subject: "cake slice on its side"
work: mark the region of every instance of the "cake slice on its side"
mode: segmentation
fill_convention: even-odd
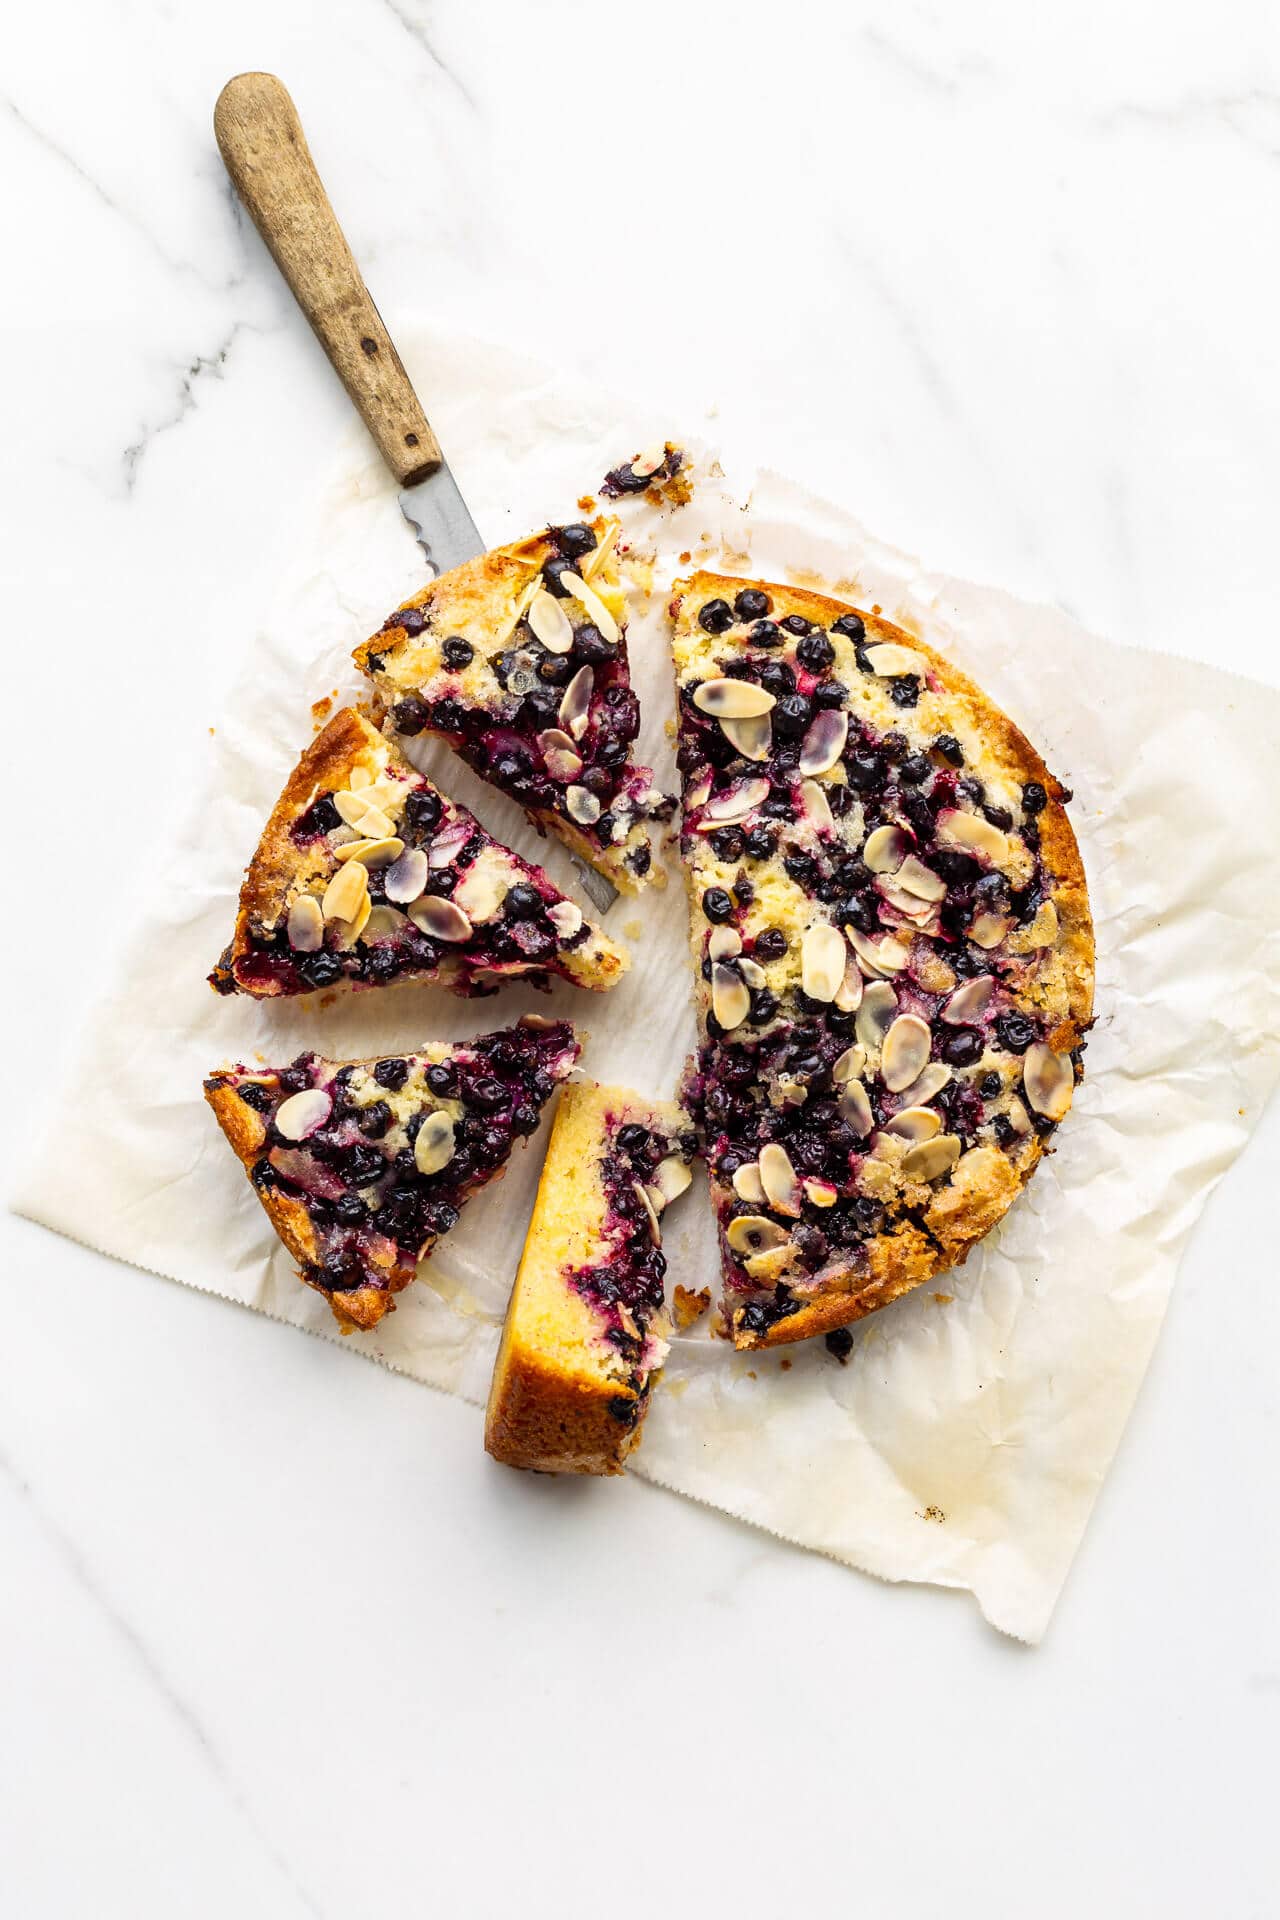
[[[656,1372],[665,1358],[670,1322],[664,1300],[665,1259],[660,1248],[662,1210],[689,1186],[696,1141],[687,1114],[673,1103],[650,1104],[623,1089],[586,1082],[563,1089],[495,1367],[486,1420],[486,1448],[493,1457],[515,1467],[596,1474],[617,1473],[637,1440]]]
[[[205,1080],[205,1097],[242,1163],[278,1235],[299,1263],[301,1279],[325,1295],[344,1332],[374,1327],[395,1306],[394,1295],[413,1279],[417,1264],[454,1225],[467,1198],[502,1172],[514,1140],[532,1134],[555,1087],[573,1068],[579,1049],[571,1025],[527,1016],[514,1026],[460,1044],[433,1043],[413,1054],[337,1064],[309,1052],[282,1069],[228,1068]]]
[[[654,832],[670,819],[675,801],[653,790],[651,769],[631,763],[630,747],[639,729],[639,706],[630,686],[623,591],[615,551],[618,522],[602,519],[555,528],[479,557],[437,578],[396,612],[353,656],[373,681],[394,730],[402,737],[429,731],[441,735],[479,775],[515,800],[540,830],[549,830],[624,892],[635,894],[647,882],[665,886],[665,872],[655,854]]]
[[[557,889],[545,873],[492,838],[471,813],[437,790],[360,714],[349,707],[336,714],[303,754],[269,820],[243,884],[233,940],[209,978],[216,991],[272,998],[342,985],[364,988],[403,982],[439,984],[463,995],[485,994],[516,975],[543,987],[551,973],[596,991],[615,986],[630,958]]]
[[[739,1347],[770,1346],[841,1328],[956,1263],[998,1222],[1026,1183],[1070,1105],[1091,1015],[1094,949],[1085,877],[1064,803],[1070,797],[1013,723],[940,653],[876,616],[796,588],[701,573],[677,584],[672,604],[683,800],[682,839],[702,1044],[686,1093],[702,1125],[722,1246],[725,1321]]]

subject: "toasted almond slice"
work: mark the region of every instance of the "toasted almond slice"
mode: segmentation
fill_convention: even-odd
[[[438,870],[450,865],[456,856],[472,837],[475,824],[462,819],[452,819],[436,834],[431,843],[428,855],[431,870]]]
[[[738,823],[769,797],[770,785],[768,780],[759,777],[735,783],[705,803],[702,819],[698,822],[698,831],[709,832],[722,824]]]
[[[866,1089],[860,1080],[851,1079],[841,1087],[837,1103],[840,1116],[860,1138],[866,1138],[872,1131],[875,1124],[874,1115]]]
[[[864,1070],[866,1062],[866,1049],[857,1044],[853,1044],[837,1057],[831,1069],[833,1084],[842,1085],[853,1079],[859,1078]]]
[[[975,917],[968,930],[968,937],[983,950],[989,950],[1000,944],[1011,928],[1012,922],[1008,916],[990,912],[982,912]]]
[[[583,557],[579,569],[584,579],[591,581],[601,572],[613,551],[621,530],[620,525],[617,521],[611,521],[606,527],[596,546],[591,553]]]
[[[1023,1061],[1023,1085],[1028,1103],[1035,1112],[1054,1121],[1060,1121],[1071,1107],[1074,1088],[1074,1069],[1069,1055],[1056,1053],[1044,1042],[1036,1042],[1028,1050]]]
[[[664,1157],[657,1166],[652,1177],[651,1190],[656,1189],[664,1207],[678,1198],[692,1185],[692,1170],[680,1154],[671,1154]]]
[[[713,928],[709,936],[707,952],[712,961],[733,958],[741,953],[742,941],[736,929],[727,925],[718,925]]]
[[[747,759],[758,762],[767,759],[772,746],[772,724],[768,714],[739,718],[720,716],[718,721],[721,731],[740,755]]]
[[[1010,857],[1010,843],[1008,835],[979,815],[958,809],[944,809],[937,818],[936,838],[943,845],[973,853],[995,865],[1007,864]]]
[[[589,665],[584,665],[574,675],[567,685],[558,710],[559,722],[575,740],[580,739],[587,729],[594,686],[594,669]]]
[[[931,1030],[927,1022],[913,1014],[900,1014],[893,1021],[886,1033],[882,1046],[881,1072],[888,1090],[895,1093],[902,1091],[916,1079],[928,1062],[932,1044]]]
[[[527,610],[528,624],[535,636],[549,652],[559,655],[570,653],[574,643],[574,628],[560,601],[543,588],[539,588],[534,594]],[[567,579],[562,576],[562,583]]]
[[[712,1009],[722,1029],[727,1032],[735,1029],[746,1019],[750,1009],[750,992],[738,974],[722,963],[713,964],[711,988]]]
[[[341,863],[352,859],[361,861],[366,867],[375,870],[390,866],[404,850],[404,841],[397,837],[393,836],[379,840],[367,839],[356,841],[338,850],[337,857]]]
[[[630,464],[630,470],[638,478],[649,478],[662,465],[666,457],[666,442],[657,442],[636,457]]]
[[[807,818],[818,832],[834,832],[835,822],[825,790],[816,779],[807,779],[801,782],[800,795]]]
[[[434,939],[449,943],[465,941],[471,937],[472,925],[467,915],[450,899],[436,895],[424,895],[409,906],[409,916],[422,932]]]
[[[839,1189],[830,1182],[822,1179],[806,1178],[803,1183],[805,1194],[811,1205],[821,1208],[829,1208],[835,1204],[839,1196]]]
[[[922,930],[936,925],[937,914],[936,905],[903,889],[898,885],[896,876],[888,877],[881,875],[877,881],[877,889],[886,904],[911,923],[912,930]]]
[[[843,981],[848,951],[839,929],[827,923],[817,923],[807,930],[802,941],[802,988],[811,998],[826,1003],[832,1002]]]
[[[884,1036],[897,1013],[897,999],[893,988],[885,981],[874,981],[866,986],[854,1026],[857,1040],[869,1052],[880,1049]]]
[[[492,919],[500,912],[510,884],[505,875],[495,871],[486,863],[477,862],[469,868],[457,885],[451,897],[456,908],[460,909],[472,926],[482,924]]]
[[[943,1134],[910,1146],[901,1163],[904,1177],[927,1182],[936,1179],[951,1169],[959,1158],[961,1147],[960,1139],[952,1134]]]
[[[580,930],[583,924],[583,915],[575,903],[563,899],[547,908],[547,917],[561,939],[566,940],[572,937]]]
[[[576,784],[568,787],[565,796],[565,804],[568,815],[577,825],[586,826],[594,824],[600,817],[602,810],[600,799],[581,785]]]
[[[318,1087],[301,1091],[285,1099],[275,1112],[274,1121],[277,1130],[284,1138],[296,1142],[303,1140],[326,1124],[331,1114],[333,1102],[330,1093]]]
[[[864,990],[864,977],[854,958],[849,958],[846,964],[843,982],[835,997],[834,1004],[840,1012],[856,1012],[862,1001]]]
[[[334,805],[342,820],[365,838],[377,839],[390,837],[394,831],[393,822],[384,811],[362,795],[341,789],[333,795]]]
[[[646,1217],[651,1240],[654,1246],[661,1246],[661,1227],[658,1212],[645,1186],[634,1180],[631,1184],[632,1190],[640,1202]]]
[[[730,1222],[726,1234],[726,1239],[731,1251],[737,1254],[752,1254],[775,1249],[788,1243],[790,1236],[785,1228],[765,1216],[755,1215],[740,1215]]]
[[[711,793],[712,779],[710,772],[706,772],[690,784],[683,797],[683,810],[687,814],[703,806],[707,801]]]
[[[931,870],[914,854],[908,854],[895,874],[897,886],[925,901],[936,902],[944,898],[947,890],[945,882]]]
[[[738,1197],[752,1204],[764,1204],[765,1196],[758,1161],[744,1163],[732,1175],[732,1186]]]
[[[995,983],[991,975],[978,975],[966,981],[951,994],[941,1008],[939,1017],[945,1023],[955,1025],[974,1024],[985,1013],[993,995]]]
[[[380,905],[372,907],[361,934],[367,945],[377,941],[396,937],[407,922],[407,916],[393,907]]]
[[[437,1110],[426,1117],[416,1136],[414,1143],[414,1158],[419,1172],[426,1177],[442,1170],[455,1155],[455,1136],[454,1121],[447,1111]]]
[[[744,956],[738,959],[738,970],[742,978],[751,989],[763,988],[767,983],[767,976],[763,967],[752,959]]]
[[[899,826],[886,824],[873,830],[866,840],[862,855],[864,863],[871,872],[879,874],[894,874],[901,867],[905,859],[909,844],[907,836]]]
[[[942,1118],[934,1109],[924,1106],[910,1106],[902,1109],[886,1122],[882,1131],[905,1139],[913,1143],[931,1139],[942,1131]]]
[[[791,1076],[782,1074],[772,1083],[769,1090],[770,1105],[797,1107],[806,1103],[808,1095],[808,1088],[804,1082]]]
[[[366,892],[354,917],[350,921],[339,919],[334,922],[334,944],[339,951],[350,951],[362,937],[365,932],[372,913],[372,902]]]
[[[847,743],[848,731],[848,714],[838,709],[822,709],[811,722],[804,735],[798,764],[800,773],[805,776],[813,776],[830,770],[840,759]]]
[[[420,896],[426,884],[429,870],[427,854],[422,848],[406,848],[388,869],[384,878],[384,889],[389,900],[401,905],[407,905]]]
[[[693,704],[701,711],[716,719],[743,719],[769,714],[776,704],[775,696],[754,682],[729,678],[711,678],[697,686],[693,695]]]
[[[290,946],[297,952],[316,952],[323,946],[324,917],[320,902],[313,894],[298,895],[292,905],[287,920],[287,933]]]
[[[354,921],[368,895],[368,870],[361,862],[353,861],[340,867],[329,884],[323,897],[322,910],[326,920]]]
[[[1032,1122],[1021,1099],[1015,1095],[1010,1098],[1007,1110],[1007,1117],[1014,1132],[1023,1137],[1032,1131]]]
[[[845,932],[864,972],[874,979],[904,969],[910,957],[909,948],[893,936],[888,934],[874,938],[866,936],[851,926],[845,926]]]
[[[942,1062],[930,1062],[911,1085],[902,1090],[906,1100],[913,1106],[924,1106],[952,1079],[951,1069]]]
[[[373,784],[374,776],[367,767],[357,764],[351,767],[349,775],[348,786],[350,791],[357,792],[367,788]]]
[[[862,655],[873,674],[883,677],[896,677],[910,675],[922,677],[928,674],[928,664],[924,656],[914,650],[895,643],[883,642],[864,647]]]
[[[619,644],[620,630],[613,615],[598,594],[576,573],[566,571],[560,575],[561,584],[583,607],[606,641],[614,645]]]
[[[798,1217],[801,1209],[801,1195],[799,1183],[793,1166],[785,1150],[779,1143],[772,1142],[762,1147],[758,1162],[761,1180],[767,1201],[775,1210],[791,1217]]]

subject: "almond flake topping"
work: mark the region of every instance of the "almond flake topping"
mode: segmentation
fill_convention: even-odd
[[[653,1174],[650,1193],[656,1190],[664,1207],[678,1198],[692,1185],[692,1171],[680,1154],[670,1154],[660,1161]]]
[[[373,776],[367,767],[357,764],[350,768],[348,785],[350,790],[354,792],[368,788],[373,782]]]
[[[972,1024],[981,1018],[992,999],[995,983],[991,975],[979,975],[965,982],[950,995],[940,1010],[940,1017],[943,1022],[954,1025]]]
[[[336,859],[342,864],[350,860],[361,861],[367,868],[376,869],[388,866],[397,859],[404,849],[404,841],[393,836],[385,839],[359,839],[341,846],[336,851]]]
[[[959,809],[944,809],[938,816],[936,837],[943,845],[975,853],[995,865],[1007,863],[1010,857],[1010,842],[1007,834],[977,814],[969,813]]]
[[[801,775],[810,776],[826,772],[836,765],[844,752],[848,735],[848,714],[838,709],[823,709],[814,718],[804,735],[798,764]]]
[[[894,990],[886,981],[874,981],[865,988],[861,1005],[858,1010],[855,1025],[857,1040],[868,1052],[879,1048],[897,1010],[897,999]]]
[[[940,1062],[930,1062],[915,1081],[903,1091],[905,1097],[912,1106],[923,1106],[933,1099],[952,1078],[951,1068]]]
[[[902,1161],[902,1171],[907,1178],[923,1181],[932,1181],[950,1170],[959,1158],[961,1147],[960,1138],[950,1133],[917,1143],[909,1148]]]
[[[414,1158],[419,1172],[425,1176],[441,1171],[453,1157],[455,1150],[454,1121],[446,1111],[440,1110],[428,1114],[414,1140]]]
[[[721,962],[713,964],[711,988],[712,1009],[719,1024],[726,1032],[737,1028],[746,1018],[750,1009],[750,992],[738,974]]]
[[[975,917],[968,930],[968,937],[983,950],[989,950],[1000,944],[1010,930],[1012,923],[1007,916],[990,912],[982,912]]]
[[[350,951],[362,937],[372,912],[372,902],[366,893],[353,919],[349,920],[338,919],[334,922],[335,930],[335,945],[339,951]]]
[[[890,934],[871,939],[850,926],[845,926],[845,932],[864,972],[874,979],[904,969],[909,959],[909,948]]]
[[[836,994],[834,1004],[840,1012],[856,1012],[862,1001],[864,990],[864,977],[855,960],[851,957],[847,962],[842,984]]]
[[[602,809],[600,800],[586,788],[580,785],[571,785],[566,789],[565,800],[566,810],[570,818],[579,825],[586,826],[594,824],[600,817]]]
[[[743,758],[758,762],[767,759],[772,745],[772,724],[768,714],[739,718],[720,716],[718,722],[723,735]]]
[[[758,1164],[761,1181],[767,1201],[777,1211],[796,1218],[800,1212],[800,1186],[786,1149],[774,1141],[761,1148]]]
[[[820,1208],[827,1208],[835,1204],[839,1196],[837,1187],[830,1182],[822,1179],[806,1178],[803,1183],[805,1194],[811,1204]]]
[[[425,895],[410,905],[409,916],[420,929],[430,937],[448,943],[462,942],[472,937],[472,925],[466,914],[452,900],[436,895]]]
[[[528,623],[535,636],[549,652],[559,655],[570,653],[574,643],[574,632],[572,624],[559,601],[544,588],[539,587],[535,592],[527,610]],[[567,584],[569,576],[562,576],[562,584]]]
[[[824,788],[814,779],[808,779],[801,782],[800,795],[807,817],[818,832],[834,832],[835,822]]]
[[[914,650],[896,643],[877,643],[863,648],[863,657],[867,662],[873,674],[883,677],[913,676],[922,677],[928,673],[928,664],[924,656]]]
[[[569,782],[575,780],[582,770],[584,763],[571,736],[559,728],[552,728],[539,733],[536,737],[537,743],[543,755],[547,771],[553,779]]]
[[[647,478],[654,474],[663,463],[666,457],[666,442],[656,442],[630,462],[630,470],[638,478]]]
[[[896,872],[895,879],[899,887],[925,901],[935,902],[944,898],[947,890],[944,881],[923,864],[915,854],[908,854]]]
[[[433,839],[429,851],[429,866],[433,871],[449,866],[455,857],[472,837],[473,826],[465,820],[456,819],[444,827]]]
[[[742,945],[741,937],[733,927],[726,925],[718,925],[712,929],[708,942],[708,955],[713,961],[732,958],[740,954]]]
[[[338,791],[333,794],[334,805],[342,820],[365,838],[378,839],[390,837],[394,831],[393,822],[380,807],[365,799],[363,795],[347,791]]]
[[[894,874],[902,865],[909,846],[907,837],[901,828],[894,825],[882,825],[871,832],[863,849],[863,862],[871,872],[879,874]]]
[[[638,1182],[632,1181],[631,1186],[634,1193],[639,1200],[646,1216],[650,1237],[654,1246],[661,1246],[661,1228],[658,1212],[645,1186]]]
[[[287,931],[290,946],[297,952],[316,952],[323,946],[324,917],[320,902],[314,895],[305,894],[299,896],[293,903],[288,916]]]
[[[499,913],[510,884],[505,876],[492,871],[487,865],[477,862],[464,875],[454,890],[452,902],[473,926],[489,921]]]
[[[1029,1134],[1032,1129],[1032,1123],[1023,1103],[1016,1095],[1011,1098],[1007,1111],[1008,1120],[1015,1133],[1021,1136]]]
[[[322,909],[325,920],[335,919],[350,922],[356,919],[368,897],[368,870],[360,861],[352,861],[340,867],[330,882],[323,897]]]
[[[903,1138],[910,1142],[921,1142],[931,1139],[941,1132],[942,1122],[940,1115],[931,1108],[923,1106],[911,1106],[902,1109],[886,1123],[882,1130],[886,1133]]]
[[[707,832],[722,824],[735,823],[743,819],[769,797],[770,782],[762,778],[755,778],[733,784],[714,798],[706,802],[697,830]]]
[[[901,1092],[915,1080],[928,1062],[932,1044],[931,1030],[924,1020],[913,1014],[901,1014],[896,1017],[887,1031],[882,1046],[881,1072],[889,1092]]]
[[[765,1196],[758,1163],[753,1161],[744,1164],[735,1171],[732,1177],[732,1186],[738,1197],[752,1204],[764,1204]]]
[[[851,1079],[841,1088],[837,1103],[840,1116],[860,1138],[865,1138],[872,1132],[875,1123],[873,1111],[865,1088],[860,1080]]]
[[[1060,1121],[1071,1107],[1074,1087],[1074,1071],[1069,1055],[1055,1053],[1046,1043],[1036,1042],[1027,1050],[1023,1065],[1023,1085],[1028,1102],[1034,1111],[1051,1120]]]
[[[862,1046],[855,1044],[845,1049],[834,1062],[831,1070],[833,1083],[837,1085],[843,1085],[849,1081],[860,1077],[864,1070],[866,1062],[866,1052]]]
[[[361,932],[366,944],[396,937],[407,922],[406,916],[395,908],[387,905],[372,906],[369,916]]]
[[[594,686],[594,671],[590,665],[585,665],[576,672],[566,688],[557,714],[561,724],[575,740],[580,739],[587,729]]]
[[[728,678],[711,678],[698,685],[693,694],[694,705],[701,711],[718,720],[723,718],[742,719],[768,714],[776,704],[775,697],[764,688],[752,682]]]
[[[847,951],[843,937],[838,928],[826,923],[818,923],[808,929],[802,943],[802,983],[804,992],[814,999],[827,1003],[832,1002],[844,979]]]
[[[416,847],[404,850],[386,871],[383,887],[389,900],[404,906],[417,899],[425,887],[429,871],[427,854],[423,849]]]
[[[583,916],[576,904],[568,900],[561,900],[547,908],[547,917],[562,940],[569,939],[580,930],[583,924]]]
[[[561,584],[582,606],[607,642],[616,646],[620,638],[620,630],[611,612],[596,592],[577,573],[566,571],[560,576]]]
[[[323,1126],[329,1119],[333,1104],[331,1095],[322,1089],[305,1089],[289,1097],[279,1106],[274,1115],[275,1126],[283,1137],[296,1142],[303,1140]]]
[[[737,1254],[757,1253],[782,1247],[791,1238],[784,1227],[764,1216],[742,1215],[731,1221],[726,1232],[726,1239],[731,1251]]]
[[[767,976],[763,967],[751,958],[743,956],[738,960],[738,969],[744,981],[753,989],[763,988],[767,983]]]

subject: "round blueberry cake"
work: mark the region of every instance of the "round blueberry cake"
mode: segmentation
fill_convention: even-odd
[[[514,1026],[460,1044],[434,1043],[412,1054],[338,1064],[309,1052],[280,1069],[227,1068],[207,1078],[204,1093],[283,1243],[298,1261],[302,1280],[326,1296],[344,1332],[376,1326],[439,1238],[454,1226],[468,1197],[502,1172],[515,1141],[532,1134],[555,1087],[572,1069],[580,1051],[571,1026],[527,1016]]]
[[[477,558],[441,576],[389,617],[381,630],[354,653],[357,664],[371,676],[393,732],[403,737],[429,732],[442,736],[478,774],[515,800],[541,830],[549,830],[624,892],[635,893],[647,883],[666,884],[654,837],[674,811],[674,800],[653,789],[651,771],[629,757],[640,723],[638,702],[630,686],[623,591],[616,558],[617,521],[599,519],[550,529]]]
[[[667,1351],[670,1322],[665,1301],[662,1220],[666,1207],[689,1187],[697,1138],[688,1115],[677,1104],[644,1102],[624,1089],[585,1082],[568,1085],[561,1094],[535,1207],[507,1315],[486,1417],[486,1448],[505,1464],[545,1471],[617,1473],[638,1438],[653,1382]]]
[[[1083,867],[1063,803],[1070,798],[1014,724],[939,653],[875,615],[800,589],[701,573],[677,583],[672,603],[685,864],[702,1041],[686,1094],[703,1133],[721,1242],[726,1326],[740,1347],[770,1346],[841,1328],[956,1263],[998,1222],[1034,1170],[1070,1105],[1092,1010],[1094,941]]]
[[[537,868],[492,838],[471,813],[439,792],[361,715],[349,707],[336,714],[303,755],[270,819],[244,881],[233,940],[209,978],[216,991],[273,997],[344,985],[361,988],[404,982],[440,984],[462,995],[485,994],[516,975],[542,987],[552,974],[597,991],[613,987],[629,965],[628,956]]]

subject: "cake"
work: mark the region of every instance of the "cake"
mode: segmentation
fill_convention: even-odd
[[[301,758],[272,814],[245,877],[233,939],[209,978],[216,991],[274,997],[345,985],[362,989],[402,982],[439,984],[465,996],[486,993],[515,976],[543,986],[553,973],[583,988],[612,988],[629,965],[628,956],[550,881],[546,874],[491,837],[471,813],[436,789],[358,712],[348,707],[336,713]]]
[[[585,1082],[564,1087],[496,1362],[486,1421],[486,1448],[493,1457],[509,1465],[546,1471],[616,1474],[638,1438],[655,1375],[666,1355],[670,1321],[665,1302],[661,1223],[665,1207],[689,1186],[696,1138],[687,1115],[678,1105],[649,1103],[622,1089]]]
[[[414,1053],[338,1064],[308,1052],[282,1068],[229,1067],[205,1081],[205,1095],[281,1240],[298,1262],[302,1280],[325,1296],[344,1332],[375,1327],[441,1236],[453,1228],[469,1195],[502,1173],[515,1140],[531,1135],[554,1088],[571,1071],[579,1051],[571,1025],[526,1017],[512,1027],[457,1044],[433,1043]]]
[[[650,769],[633,764],[629,754],[640,725],[638,701],[630,686],[623,591],[616,558],[617,521],[601,518],[554,528],[487,553],[437,578],[389,617],[381,630],[355,652],[355,660],[372,680],[391,730],[403,738],[429,732],[445,738],[475,772],[515,800],[539,829],[551,832],[622,891],[635,894],[646,883],[666,884],[654,839],[674,810],[674,800],[654,791]]]
[[[1064,804],[1070,797],[1015,725],[943,655],[882,619],[810,591],[700,572],[676,583],[672,607],[683,806],[681,850],[689,896],[700,1044],[686,1093],[703,1132],[722,1251],[724,1322],[740,1348],[770,1346],[841,1328],[957,1263],[996,1225],[1033,1172],[1070,1106],[1092,1008],[1094,942],[1084,872]]]

